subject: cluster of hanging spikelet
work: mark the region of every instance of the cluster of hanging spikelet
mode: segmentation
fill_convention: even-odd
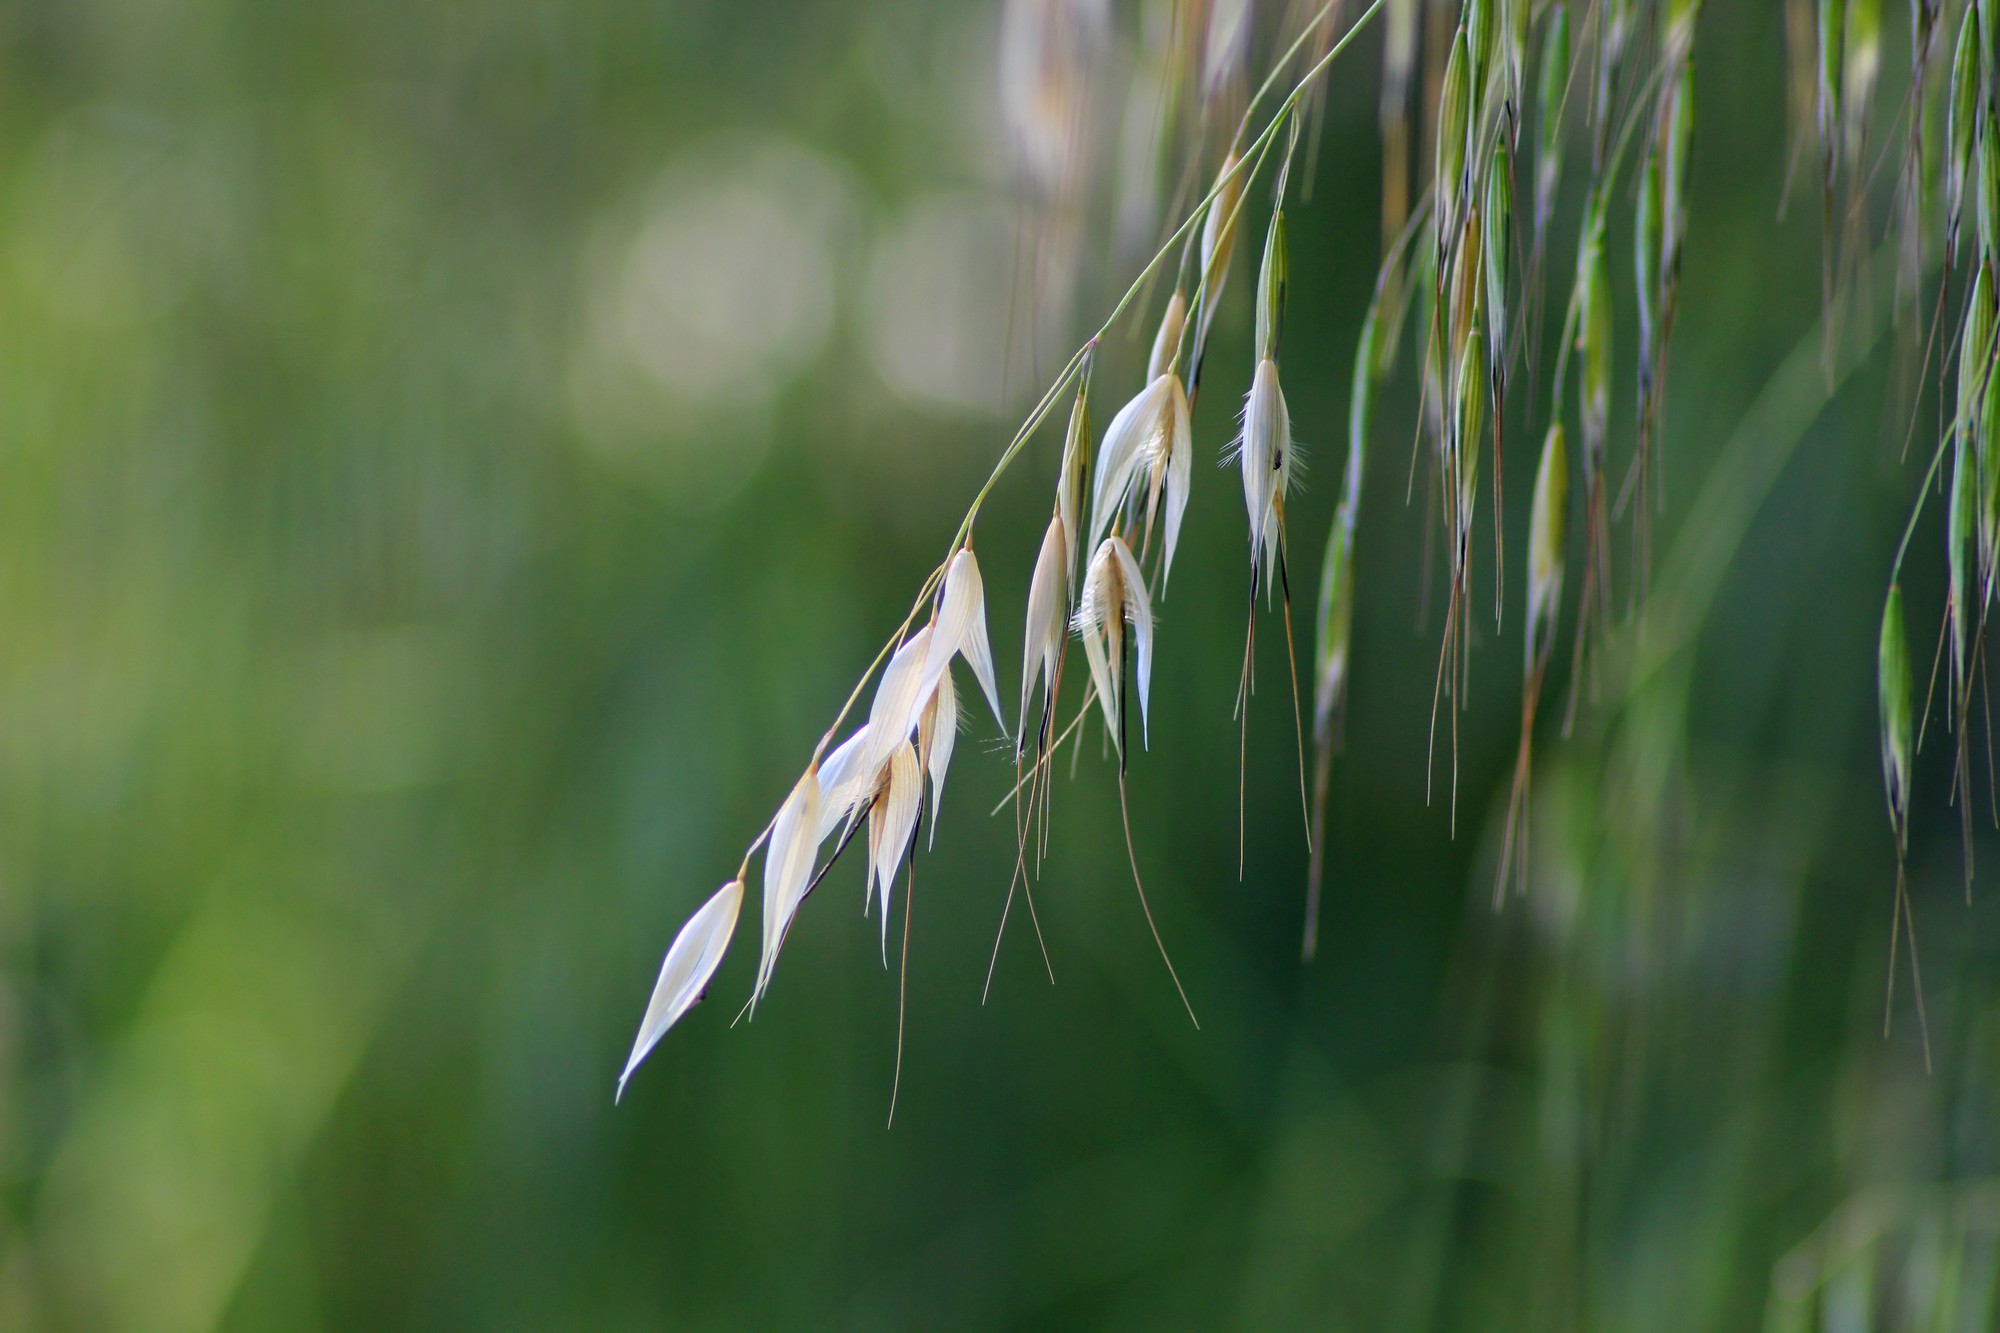
[[[1431,508],[1449,561],[1437,696],[1449,700],[1454,735],[1470,672],[1473,535],[1483,451],[1492,448],[1496,624],[1504,597],[1502,454],[1513,384],[1516,419],[1532,415],[1547,250],[1554,240],[1567,140],[1588,131],[1592,158],[1534,487],[1527,546],[1525,664],[1520,744],[1497,887],[1525,860],[1531,734],[1562,611],[1571,476],[1562,407],[1574,355],[1585,560],[1573,652],[1571,711],[1612,617],[1608,481],[1613,365],[1608,219],[1615,203],[1632,198],[1639,342],[1636,444],[1623,490],[1636,498],[1634,592],[1643,584],[1667,340],[1673,320],[1694,109],[1691,48],[1697,0],[1372,0],[1343,30],[1340,0],[1290,13],[1267,80],[1245,99],[1241,74],[1253,26],[1244,0],[1149,0],[1147,29],[1171,78],[1162,116],[1183,115],[1183,203],[1191,180],[1214,182],[1158,248],[1097,333],[1069,361],[1006,448],[909,614],[862,677],[769,825],[752,842],[734,876],[692,916],[668,951],[619,1088],[669,1028],[704,995],[735,929],[757,852],[763,852],[761,952],[749,1008],[763,997],[800,905],[865,829],[867,907],[880,911],[885,965],[896,877],[913,862],[920,825],[935,823],[961,711],[951,665],[962,659],[1016,753],[1017,864],[1001,919],[1040,870],[1054,757],[1096,715],[1116,760],[1122,810],[1134,691],[1145,743],[1156,641],[1155,603],[1165,594],[1194,480],[1195,417],[1202,367],[1254,179],[1272,182],[1257,279],[1251,384],[1226,460],[1240,468],[1248,531],[1249,620],[1237,713],[1248,711],[1258,595],[1282,597],[1288,659],[1292,656],[1286,507],[1303,474],[1281,380],[1281,341],[1288,270],[1285,204],[1324,72],[1365,24],[1383,16],[1384,255],[1354,362],[1346,463],[1319,587],[1312,713],[1316,755],[1304,953],[1315,950],[1326,793],[1348,688],[1355,589],[1354,554],[1373,401],[1407,331],[1420,349],[1418,429],[1429,442]],[[1020,702],[1011,725],[1002,713],[972,532],[991,489],[1066,398],[1070,406],[1050,518],[1029,579]],[[1091,408],[1101,341],[1155,287],[1168,289],[1141,382],[1094,441]],[[1032,14],[1009,31],[1061,35],[1022,106],[1073,95],[1079,34],[1102,29],[1101,7],[1088,0],[1026,0]],[[1073,720],[1057,726],[1070,642],[1080,643],[1087,668]],[[1529,234],[1516,229],[1517,181],[1533,180]],[[867,721],[839,734],[872,681]],[[1413,176],[1412,144],[1429,146]],[[1060,162],[1059,145],[1034,159]]]
[[[1941,685],[1944,714],[1957,739],[1952,795],[1959,807],[1968,895],[1972,876],[1971,741],[1974,702],[1986,695],[1985,631],[2000,569],[2000,376],[1995,376],[1996,266],[2000,266],[2000,77],[1995,68],[1996,12],[1991,0],[1911,0],[1911,62],[1894,214],[1898,310],[1912,341],[1922,325],[1922,288],[1931,265],[1942,258],[1919,384],[1942,329],[1946,333],[1937,371],[1939,399],[1949,409],[1891,567],[1880,637],[1881,753],[1897,866],[1888,985],[1893,998],[1898,944],[1907,939],[1920,1024],[1924,1010],[1906,873],[1912,759],[1925,725],[1913,720],[1913,682],[1900,584],[1902,567],[1930,491],[1949,459],[1945,496],[1946,602],[1925,710]],[[1809,100],[1820,151],[1829,331],[1857,288],[1864,236],[1870,114],[1881,64],[1881,0],[1792,0],[1795,119]],[[1944,393],[1948,366],[1954,392]],[[1844,183],[1846,203],[1835,208]]]

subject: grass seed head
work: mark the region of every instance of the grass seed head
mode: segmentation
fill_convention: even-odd
[[[695,1004],[703,998],[732,938],[744,894],[744,885],[739,879],[731,879],[690,917],[666,953],[636,1039],[618,1082],[616,1098],[620,1100],[628,1079],[667,1031]]]
[[[1845,145],[1849,163],[1859,164],[1869,110],[1881,63],[1881,0],[1847,0],[1842,88]]]
[[[1282,324],[1285,290],[1288,278],[1288,257],[1283,209],[1276,209],[1273,214],[1260,267],[1255,316],[1255,350],[1261,361],[1275,358]]]
[[[953,557],[948,567],[919,690],[919,699],[928,699],[955,653],[961,655],[973,671],[1003,733],[1007,730],[999,705],[991,650],[986,624],[983,584],[976,559],[969,548],[961,548]]]
[[[1485,304],[1491,356],[1496,369],[1505,364],[1507,353],[1508,312],[1507,285],[1509,260],[1513,250],[1513,175],[1504,137],[1496,135],[1492,153],[1488,162],[1485,201],[1481,214],[1484,230],[1482,246],[1485,281]]]
[[[933,626],[924,626],[896,649],[878,682],[866,730],[867,738],[855,761],[854,772],[872,779],[888,761],[894,747],[911,733],[927,700],[937,688],[939,676],[926,676],[935,634]],[[949,658],[950,648],[943,655]]]
[[[1457,375],[1457,397],[1459,405],[1459,501],[1461,528],[1469,528],[1474,510],[1481,436],[1486,427],[1490,391],[1489,372],[1480,332],[1475,326],[1460,357]]]
[[[1143,575],[1128,545],[1116,535],[1104,539],[1091,559],[1073,626],[1084,644],[1086,656],[1109,733],[1122,756],[1124,703],[1121,668],[1129,624],[1136,651],[1135,675],[1141,701],[1142,727],[1149,729],[1149,697],[1153,642],[1153,620]]]
[[[1437,212],[1436,219],[1439,252],[1444,252],[1455,230],[1465,162],[1468,120],[1470,112],[1469,59],[1466,30],[1461,24],[1453,39],[1440,95],[1434,163]]]
[[[1173,368],[1187,313],[1187,299],[1183,291],[1177,287],[1170,296],[1154,341],[1149,358],[1147,376],[1149,384]]]
[[[1114,416],[1099,447],[1089,541],[1094,550],[1121,511],[1143,500],[1149,529],[1162,499],[1165,503],[1165,558],[1162,573],[1163,582],[1171,566],[1191,482],[1192,449],[1189,404],[1180,376],[1170,371],[1154,380]]]
[[[1344,496],[1338,505],[1324,554],[1317,608],[1314,707],[1314,734],[1323,739],[1330,735],[1332,718],[1344,695],[1348,671],[1353,603],[1353,552],[1355,517],[1352,495]]]
[[[1481,320],[1485,291],[1483,233],[1480,208],[1472,204],[1465,212],[1458,244],[1451,257],[1450,306],[1450,354],[1455,361],[1462,356],[1473,329]]]
[[[906,739],[895,748],[869,810],[868,821],[869,884],[881,907],[881,926],[885,964],[888,926],[894,879],[912,840],[922,797],[923,770],[913,745]]]
[[[1982,578],[1992,575],[1995,565],[1996,547],[2000,545],[2000,375],[1992,374],[1989,361],[1977,424],[1977,472],[1980,479],[1980,498],[1978,518],[1979,549]]]
[[[762,950],[752,1004],[765,993],[788,928],[808,886],[817,848],[821,792],[816,768],[809,768],[783,803],[775,819],[765,853]]]
[[[1471,124],[1477,124],[1483,117],[1496,43],[1496,26],[1493,0],[1465,0],[1463,23],[1467,39],[1467,102]]]
[[[1663,59],[1669,66],[1685,63],[1691,51],[1695,27],[1702,0],[1666,0],[1662,12],[1662,39]]]
[[[1964,327],[1961,334],[1954,425],[1962,434],[1975,431],[1982,403],[1983,383],[1987,379],[1996,319],[1996,300],[1991,266],[1982,260],[1977,266],[1973,286],[1968,298]]]
[[[1610,290],[1600,235],[1593,233],[1586,237],[1580,280],[1577,349],[1581,358],[1579,392],[1587,456],[1601,453],[1608,428],[1612,363]]]
[[[1526,638],[1527,669],[1531,675],[1545,658],[1555,638],[1559,616],[1565,561],[1568,487],[1568,469],[1564,428],[1558,419],[1549,428],[1538,465],[1531,508],[1528,560],[1528,624]]]
[[[1057,660],[1065,632],[1068,611],[1064,586],[1071,563],[1067,551],[1067,538],[1060,517],[1050,521],[1034,567],[1027,601],[1022,678],[1020,722],[1017,732],[1017,751],[1025,749],[1030,697],[1039,674],[1052,690],[1055,684]]]
[[[852,815],[861,809],[872,791],[876,780],[876,770],[862,770],[871,733],[869,727],[865,725],[859,728],[824,758],[819,767],[820,800],[818,820],[814,836],[815,843],[822,844]]]
[[[942,793],[954,748],[960,715],[954,686],[950,673],[946,672],[940,679],[937,688],[923,714],[918,733],[919,755],[929,776],[931,794],[929,827],[933,844],[941,807]]]
[[[1507,78],[1505,93],[1516,121],[1524,114],[1525,74],[1532,5],[1531,0],[1501,0],[1502,19],[1501,28],[1503,63]]]
[[[1900,586],[1892,583],[1886,599],[1881,624],[1878,664],[1881,717],[1881,745],[1885,787],[1891,815],[1900,836],[1907,816],[1912,742],[1912,680]]]
[[[1555,193],[1560,179],[1563,153],[1562,114],[1570,67],[1570,32],[1566,6],[1558,2],[1546,22],[1540,56],[1537,103],[1538,149],[1536,164],[1536,221],[1538,232],[1545,224],[1553,206]]]
[[[1678,268],[1681,242],[1686,230],[1689,171],[1696,106],[1693,63],[1683,60],[1677,79],[1667,93],[1669,103],[1664,118],[1660,169],[1661,177],[1662,249],[1661,254],[1662,276],[1669,280]]]
[[[1195,362],[1199,360],[1208,329],[1226,282],[1240,222],[1240,205],[1248,173],[1242,169],[1238,155],[1232,150],[1226,157],[1218,174],[1214,197],[1204,220],[1201,242],[1201,302],[1194,353]]]
[[[1978,207],[1977,218],[1982,254],[1990,265],[2000,262],[2000,218],[2000,138],[1996,138],[1995,112],[1990,102],[1985,102],[1979,119],[1976,149],[1975,183]]]
[[[1947,525],[1947,560],[1954,681],[1963,685],[1970,622],[1969,585],[1966,575],[1966,556],[1976,524],[1974,509],[1977,486],[1973,476],[1974,462],[1968,434],[1961,432],[1954,454],[1954,464],[1949,493],[1949,511]]]
[[[1816,96],[1819,135],[1823,151],[1830,158],[1841,125],[1840,74],[1844,51],[1844,30],[1847,0],[1818,0],[1817,13],[1818,54]]]
[[[1379,303],[1371,303],[1359,335],[1351,380],[1348,425],[1348,455],[1344,470],[1341,500],[1346,503],[1358,503],[1372,419],[1372,410],[1379,363]]]
[[[1633,232],[1635,283],[1642,348],[1640,373],[1645,374],[1644,360],[1657,330],[1663,247],[1662,169],[1657,147],[1650,147],[1641,165]]]
[[[1073,559],[1078,547],[1078,526],[1089,469],[1091,430],[1087,403],[1088,377],[1087,371],[1078,389],[1067,428],[1060,466],[1056,504],[1057,517],[1062,527],[1066,551],[1072,556],[1065,569],[1066,590],[1074,587],[1076,572]]]
[[[1949,232],[1954,238],[1961,220],[1966,183],[1975,166],[1974,157],[1981,102],[1979,11],[1977,5],[1966,5],[1951,66],[1948,108],[1948,152],[1946,158],[1946,202]]]
[[[1267,357],[1258,363],[1245,404],[1242,432],[1237,449],[1241,468],[1253,561],[1262,561],[1264,586],[1269,590],[1280,545],[1284,497],[1298,476],[1297,452],[1292,441],[1288,408],[1280,386],[1276,363]]]

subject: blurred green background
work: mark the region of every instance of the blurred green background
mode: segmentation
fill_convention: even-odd
[[[1196,492],[1160,631],[1150,749],[1131,765],[1134,834],[1152,903],[1203,1026],[1187,1023],[1136,908],[1109,769],[1095,751],[1057,788],[1052,857],[1037,897],[1057,985],[1014,920],[988,1004],[979,997],[1013,857],[1007,750],[982,712],[962,739],[935,853],[918,858],[900,1104],[887,1131],[898,999],[847,863],[806,906],[757,1021],[729,1027],[755,967],[752,910],[715,987],[612,1105],[612,1090],[665,944],[736,863],[929,567],[1035,390],[1133,272],[1096,187],[1078,230],[1073,302],[1020,295],[1021,176],[999,109],[1001,8],[988,0],[744,4],[715,0],[23,0],[0,11],[0,1329],[1167,1327],[1489,1329],[1992,1328],[2000,1260],[2000,910],[1986,881],[1963,898],[1945,735],[1934,724],[1922,757],[1911,863],[1935,1072],[1926,1075],[1906,980],[1883,1038],[1893,861],[1876,760],[1874,641],[1885,569],[1917,482],[1887,341],[1800,440],[1750,432],[1775,487],[1740,490],[1742,533],[1687,519],[1759,390],[1818,320],[1819,222],[1809,191],[1778,218],[1787,155],[1780,6],[1712,2],[1703,18],[1693,219],[1673,361],[1663,548],[1720,557],[1695,637],[1629,691],[1615,681],[1568,742],[1543,729],[1532,891],[1495,915],[1491,879],[1518,714],[1519,604],[1476,644],[1456,832],[1424,781],[1437,611],[1422,632],[1422,509],[1399,496],[1415,416],[1408,357],[1384,395],[1361,534],[1353,705],[1333,787],[1320,958],[1298,962],[1305,866],[1283,659],[1267,631],[1251,720],[1246,873],[1237,879],[1235,685],[1244,597],[1238,482],[1214,467],[1248,376],[1249,282],[1239,268],[1196,418]],[[1334,66],[1313,197],[1293,215],[1286,386],[1314,467],[1292,534],[1315,570],[1343,454],[1348,367],[1378,253],[1374,35]],[[1023,597],[1059,440],[1028,453],[979,526],[1004,698],[1013,695]],[[1942,598],[1930,522],[1908,575],[1919,674]],[[1142,345],[1107,343],[1099,421],[1133,386]],[[1509,450],[1510,548],[1523,546],[1532,449]],[[1135,16],[1118,7],[1103,78],[1122,88]],[[1628,370],[1614,451],[1630,449]]]

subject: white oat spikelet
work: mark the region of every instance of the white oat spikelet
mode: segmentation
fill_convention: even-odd
[[[937,679],[926,680],[935,635],[934,626],[924,626],[895,650],[878,683],[867,725],[868,738],[857,762],[857,772],[872,776],[886,763],[896,744],[908,736],[937,685]]]
[[[943,788],[954,748],[959,715],[955,689],[950,673],[946,672],[940,678],[937,687],[923,713],[918,732],[918,754],[929,777],[931,791],[930,806],[930,845],[934,845]]]
[[[1248,173],[1238,155],[1232,150],[1220,168],[1201,234],[1199,304],[1190,367],[1190,379],[1197,382],[1209,330],[1226,284],[1235,246],[1243,193]]]
[[[911,844],[921,803],[924,774],[913,745],[907,739],[898,745],[884,770],[868,810],[869,894],[880,901],[883,957],[885,966],[892,891],[896,872]]]
[[[745,887],[740,879],[732,879],[691,916],[668,949],[632,1049],[618,1080],[614,1101],[619,1100],[631,1075],[665,1034],[704,994],[726,951],[739,915]]]
[[[1187,502],[1192,470],[1192,440],[1188,397],[1179,375],[1170,370],[1156,378],[1112,418],[1099,449],[1088,544],[1095,550],[1122,508],[1143,509],[1145,534],[1150,537],[1161,503],[1165,504],[1161,585],[1163,590],[1170,571]]]
[[[1157,379],[1175,365],[1187,312],[1187,300],[1183,291],[1177,287],[1170,297],[1149,356],[1147,378],[1149,383]]]
[[[818,844],[817,832],[821,799],[817,768],[809,768],[792,790],[775,818],[765,856],[763,940],[757,981],[752,996],[753,1005],[767,989],[786,931],[807,890]]]
[[[1109,731],[1123,761],[1125,704],[1123,677],[1126,654],[1126,627],[1129,623],[1137,648],[1135,670],[1142,716],[1142,744],[1149,736],[1149,693],[1153,648],[1153,619],[1146,587],[1138,562],[1123,539],[1115,535],[1104,539],[1091,559],[1073,626],[1082,640],[1093,681]]]
[[[1260,565],[1260,577],[1268,597],[1273,582],[1283,528],[1285,496],[1295,487],[1299,474],[1298,453],[1291,435],[1290,420],[1275,361],[1267,356],[1258,362],[1246,400],[1237,452],[1242,473],[1252,560]]]
[[[1007,729],[998,700],[993,661],[986,626],[983,584],[976,559],[968,546],[955,553],[948,567],[919,688],[919,700],[928,699],[955,653],[964,657],[976,677],[1003,732]]]
[[[1064,640],[1068,612],[1065,586],[1071,564],[1062,520],[1059,514],[1051,518],[1034,567],[1027,601],[1019,723],[1016,738],[1016,753],[1026,750],[1029,704],[1038,676],[1045,682],[1045,696],[1051,705],[1057,684],[1058,660]]]

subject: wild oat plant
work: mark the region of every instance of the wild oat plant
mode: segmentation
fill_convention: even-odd
[[[1033,918],[1033,888],[1046,854],[1056,760],[1100,723],[1125,806],[1125,768],[1147,741],[1158,606],[1167,595],[1200,451],[1240,471],[1246,518],[1246,625],[1235,712],[1247,738],[1260,610],[1280,621],[1295,717],[1302,821],[1311,851],[1302,952],[1312,958],[1319,926],[1326,791],[1348,698],[1356,548],[1375,394],[1407,343],[1417,360],[1422,438],[1410,461],[1411,488],[1421,459],[1446,590],[1431,728],[1448,736],[1455,811],[1457,716],[1470,690],[1481,469],[1492,469],[1493,622],[1502,623],[1507,590],[1502,477],[1510,395],[1534,398],[1559,188],[1572,139],[1587,145],[1590,179],[1548,392],[1523,580],[1528,624],[1519,756],[1497,889],[1527,860],[1532,733],[1562,614],[1570,484],[1565,410],[1576,412],[1583,541],[1569,718],[1614,621],[1612,522],[1626,512],[1634,534],[1633,597],[1644,590],[1668,335],[1673,324],[1693,113],[1693,0],[1595,5],[1574,19],[1564,3],[1467,0],[1452,25],[1420,43],[1420,25],[1454,17],[1408,0],[1377,0],[1350,15],[1334,0],[1285,15],[1259,86],[1246,97],[1255,29],[1247,3],[1165,3],[1148,16],[1160,86],[1150,129],[1159,171],[1178,175],[1172,194],[1186,206],[1096,332],[1072,355],[1009,442],[917,597],[815,746],[803,773],[735,871],[671,944],[619,1086],[705,992],[732,937],[762,851],[760,958],[747,1013],[762,1000],[800,907],[854,842],[865,845],[867,908],[880,914],[885,963],[900,877],[905,965],[919,828],[936,822],[963,706],[952,668],[961,661],[1014,748],[1016,859],[1000,930],[1020,898]],[[1288,197],[1309,170],[1327,72],[1374,23],[1382,24],[1383,257],[1356,356],[1341,495],[1322,563],[1309,688],[1299,681],[1287,508],[1306,471],[1283,389]],[[1029,2],[1009,7],[1006,99],[1039,188],[1052,200],[1073,186],[1076,117],[1107,16],[1091,3]],[[1067,423],[1050,519],[1029,579],[1020,691],[1010,719],[1002,706],[974,537],[983,504],[1065,402]],[[1244,234],[1259,234],[1250,389],[1230,433],[1197,451],[1195,422],[1210,334]],[[1635,281],[1641,324],[1637,442],[1622,483],[1611,476],[1612,282],[1606,222],[1630,194],[1636,222]],[[1099,351],[1157,307],[1144,374],[1119,385]],[[1126,809],[1133,888],[1153,925]],[[1097,436],[1091,405],[1105,393],[1122,402]],[[1311,782],[1302,712],[1310,688]],[[865,721],[848,729],[872,683]],[[1068,670],[1074,644],[1087,670]]]
[[[761,851],[759,962],[745,1014],[762,1002],[799,911],[845,851],[862,844],[865,903],[906,972],[915,857],[933,838],[963,709],[988,709],[1012,743],[1015,859],[999,930],[1022,908],[1033,926],[1059,759],[1075,765],[1096,729],[1117,777],[1133,886],[1168,974],[1172,955],[1152,918],[1126,804],[1125,770],[1147,744],[1156,654],[1174,655],[1159,626],[1194,481],[1218,460],[1239,471],[1244,503],[1244,650],[1234,713],[1247,738],[1261,616],[1277,618],[1290,684],[1306,845],[1302,953],[1310,961],[1321,929],[1327,794],[1349,700],[1357,547],[1378,394],[1409,355],[1419,427],[1403,488],[1375,483],[1366,504],[1422,503],[1444,593],[1430,724],[1446,804],[1457,809],[1457,722],[1471,695],[1475,620],[1484,616],[1481,472],[1491,475],[1491,613],[1497,630],[1515,597],[1524,620],[1519,736],[1493,885],[1495,908],[1530,888],[1536,733],[1551,730],[1542,695],[1569,622],[1562,735],[1609,690],[1635,692],[1713,594],[1712,576],[1690,564],[1668,616],[1646,613],[1667,476],[1667,383],[1687,233],[1700,0],[1389,0],[1294,6],[1259,27],[1248,0],[1144,0],[1112,250],[1152,249],[1098,328],[1068,359],[1007,443],[915,598],[812,749],[804,770],[730,876],[672,941],[617,1089],[706,991],[734,934]],[[1951,405],[1891,571],[1880,633],[1881,756],[1898,867],[1889,939],[1924,1017],[1913,916],[1904,877],[1914,753],[1934,704],[1956,737],[1955,783],[1970,885],[1974,711],[1985,698],[1984,628],[2000,576],[2000,378],[1993,375],[2000,247],[2000,86],[1989,0],[1911,0],[1910,60],[1894,131],[1871,144],[1884,77],[1881,0],[1786,0],[1795,167],[1784,193],[1817,191],[1824,241],[1818,395],[1803,407],[1776,395],[1746,427],[1780,457],[1871,344],[1883,290],[1909,356],[1910,425],[1932,364]],[[1347,165],[1315,162],[1327,79],[1371,27],[1380,36],[1381,250],[1371,303],[1361,312],[1337,502],[1321,560],[1306,681],[1300,679],[1287,508],[1306,476],[1300,438],[1333,438],[1332,423],[1294,423],[1284,394],[1288,200]],[[1112,15],[1097,0],[1012,0],[1003,19],[1002,97],[1046,256],[1076,253],[1088,118]],[[1020,688],[1002,699],[975,537],[983,506],[1031,445],[1061,422],[1060,462],[1047,525],[1027,580]],[[1898,580],[1926,499],[1947,465],[1948,604],[1920,711]],[[1217,309],[1237,266],[1255,281],[1250,388],[1238,411],[1197,413]],[[1509,546],[1503,498],[1507,445],[1535,441],[1529,527]],[[1730,455],[1699,501],[1712,533],[1729,534],[1752,464]],[[1892,199],[1880,256],[1869,229],[1878,178]],[[1614,310],[1629,300],[1637,346],[1613,347]],[[1613,421],[1613,384],[1632,382],[1632,419]],[[1150,347],[1142,368],[1119,366],[1118,345]],[[1813,1287],[1804,1249],[1785,1280]]]

